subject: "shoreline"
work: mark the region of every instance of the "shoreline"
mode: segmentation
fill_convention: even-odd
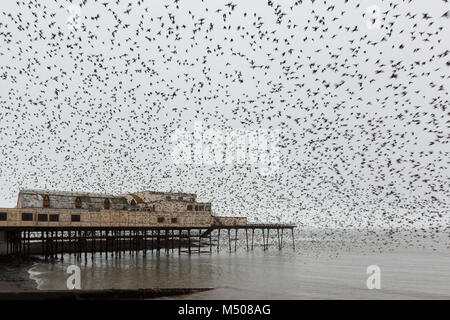
[[[131,299],[135,300],[150,299],[164,297],[179,296],[192,294],[212,290],[214,288],[154,288],[150,289],[111,289],[89,290],[41,290],[19,291],[0,291],[0,300],[114,300]]]
[[[31,279],[28,270],[32,267],[35,262],[42,261],[35,257],[31,257],[28,259],[20,259],[12,257],[0,256],[0,292],[24,291],[22,292],[36,290],[37,286],[35,281]]]

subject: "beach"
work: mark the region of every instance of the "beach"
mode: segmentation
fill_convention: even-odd
[[[36,289],[36,282],[30,278],[30,275],[28,271],[33,265],[36,260],[32,261],[32,260],[25,261],[3,256],[0,256],[0,291],[28,291]]]

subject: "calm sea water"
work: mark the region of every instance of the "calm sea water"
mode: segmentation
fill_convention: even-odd
[[[81,268],[81,289],[180,287],[213,287],[215,290],[181,297],[187,299],[387,299],[450,299],[450,255],[449,236],[446,232],[435,235],[390,234],[352,235],[345,233],[339,234],[297,234],[295,253],[289,238],[285,239],[285,248],[279,252],[276,247],[276,238],[272,240],[273,245],[267,252],[258,247],[248,253],[245,249],[245,240],[239,243],[237,252],[228,253],[225,241],[220,253],[206,254],[178,255],[177,251],[168,255],[161,251],[160,255],[148,253],[147,257],[126,254],[119,259],[97,255],[92,261],[89,255],[87,261],[78,261],[67,255],[63,262],[49,263],[38,262],[27,268],[28,275],[39,289],[66,289],[67,267],[73,263]],[[381,270],[381,290],[369,290],[366,285],[366,281],[369,276],[366,272],[369,265],[378,265]]]

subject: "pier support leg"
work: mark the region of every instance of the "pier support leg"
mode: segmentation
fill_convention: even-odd
[[[209,241],[210,251],[210,255],[212,252],[212,232],[210,232],[209,237]]]
[[[54,259],[57,260],[58,254],[58,248],[59,250],[58,242],[59,244],[58,237],[58,231],[55,231],[54,236],[54,245],[55,243],[54,250]]]
[[[44,244],[45,246],[44,237],[44,232],[42,231],[40,232],[41,244],[41,254],[44,255],[45,255],[45,249]],[[9,245],[9,240],[8,243]],[[9,246],[8,247],[9,249]]]
[[[252,229],[251,244],[251,248],[252,252],[254,248],[254,233],[255,229],[253,227]]]
[[[178,235],[178,253],[180,256],[181,252],[181,247],[182,235],[182,231],[180,228]]]
[[[108,258],[109,243],[107,242],[109,242],[108,235],[109,231],[107,229],[105,232],[105,255],[107,260]]]
[[[153,255],[154,245],[154,231],[152,228],[151,233],[151,247],[152,253]]]
[[[30,241],[31,233],[32,232],[28,231],[27,240],[27,254],[29,257],[30,253]],[[61,258],[62,260],[62,256],[61,254]]]
[[[246,250],[248,251],[249,250],[248,239],[248,229],[245,229],[246,241]]]
[[[46,231],[45,234],[45,261],[48,261],[49,252],[48,231]]]
[[[280,244],[280,250],[282,250],[283,246],[283,240],[284,228],[281,229]]]
[[[71,258],[72,252],[72,232],[70,229],[68,232],[68,236],[69,240],[68,249],[69,259]]]
[[[188,252],[190,256],[191,253],[191,242],[190,229],[186,230],[188,231]]]
[[[265,239],[265,235],[264,228],[262,228],[262,232],[263,242],[263,251],[267,250],[266,249],[265,246],[266,240]]]
[[[294,228],[291,228],[292,240],[293,249],[295,252],[295,243],[294,232]]]
[[[277,239],[278,249],[281,250],[280,243],[280,237],[279,228],[277,228]]]
[[[66,249],[66,243],[65,239],[66,240],[65,232],[63,229],[61,232],[61,243],[60,241],[61,246],[60,259],[62,261],[64,261],[64,253]]]
[[[159,255],[160,249],[160,231],[158,228],[157,233],[157,252]]]
[[[169,253],[168,240],[168,231],[166,228],[165,233],[165,241],[164,239],[165,245],[165,251],[167,255]]]
[[[143,256],[145,257],[147,253],[147,231],[146,229],[142,232],[144,232],[143,238],[144,244]]]
[[[95,250],[95,230],[91,230],[91,259],[93,262]]]
[[[199,229],[198,232],[199,232],[198,237],[198,254],[202,253],[201,252],[201,229]]]
[[[84,255],[85,263],[87,263],[87,253],[88,249],[87,238],[87,232],[85,229],[83,232],[83,237],[84,251]]]
[[[231,254],[231,242],[230,229],[228,229],[228,233],[229,245],[229,251]]]
[[[217,243],[217,251],[219,254],[220,248],[220,229],[221,231],[220,227],[218,230]]]

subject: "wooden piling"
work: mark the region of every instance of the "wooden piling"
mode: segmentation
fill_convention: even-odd
[[[217,252],[221,251],[220,250],[220,229],[221,231],[220,227],[218,230],[217,243]]]
[[[295,241],[294,226],[288,225],[248,225],[246,226],[215,226],[207,228],[201,227],[188,227],[184,229],[176,227],[172,228],[102,228],[83,227],[63,228],[41,228],[43,229],[20,228],[6,231],[6,254],[25,256],[35,253],[35,244],[41,245],[38,249],[46,260],[64,259],[64,255],[68,253],[69,257],[73,254],[77,261],[83,258],[87,261],[87,254],[91,252],[91,259],[95,258],[96,252],[105,253],[106,258],[113,257],[121,257],[123,251],[129,250],[131,254],[140,254],[140,249],[145,257],[150,247],[149,236],[151,240],[151,247],[152,253],[156,246],[157,253],[161,251],[163,240],[166,254],[176,251],[175,243],[176,237],[178,241],[178,254],[182,253],[183,241],[190,255],[193,250],[200,254],[208,252],[202,250],[203,245],[207,246],[209,237],[209,253],[211,254],[215,245],[212,233],[217,229],[217,252],[220,252],[220,238],[222,229],[228,230],[228,250],[232,251],[232,243],[234,239],[234,252],[236,252],[239,239],[240,228],[245,230],[245,246],[247,251],[254,250],[255,230],[260,229],[263,237],[263,250],[267,250],[271,244],[271,231],[275,230],[278,249],[282,251],[284,244],[284,229],[291,229],[292,241],[292,247],[295,252]],[[251,229],[251,241],[249,237],[249,229]],[[230,236],[234,228],[234,237]],[[165,235],[160,234],[162,229]],[[178,230],[178,234],[174,231]]]
[[[181,248],[182,234],[182,229],[179,229],[178,238],[178,253],[180,256],[181,252]]]
[[[248,230],[246,227],[245,231],[246,239],[246,250],[248,251],[249,250],[248,239]]]
[[[252,252],[254,248],[254,233],[255,229],[253,227],[252,229],[251,244],[251,248]]]
[[[262,228],[262,232],[263,242],[263,250],[265,251],[266,250],[265,245],[265,237],[264,228]]]
[[[165,229],[165,233],[164,244],[166,254],[168,254],[169,250],[168,249],[168,231],[169,230]]]
[[[199,231],[198,234],[198,254],[200,254],[201,250],[201,229],[197,230]]]
[[[190,229],[188,229],[188,253],[191,254],[191,240],[190,233]]]
[[[281,241],[280,247],[282,250],[283,246],[283,240],[284,228],[281,229],[280,243]]]
[[[209,235],[209,240],[210,254],[212,253],[212,232],[210,232]]]
[[[292,238],[293,249],[295,252],[295,243],[294,232],[294,228],[291,228]]]
[[[280,243],[280,237],[279,228],[277,228],[277,239],[278,249],[281,250]]]

